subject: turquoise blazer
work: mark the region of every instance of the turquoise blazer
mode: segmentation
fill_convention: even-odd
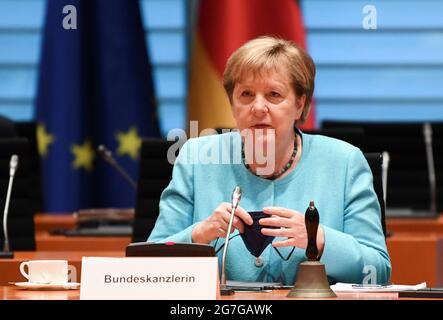
[[[195,225],[209,216],[221,202],[230,202],[233,189],[238,185],[242,190],[241,206],[247,211],[259,211],[268,206],[286,207],[304,213],[309,205],[309,200],[314,200],[320,216],[320,224],[324,227],[325,243],[323,254],[320,260],[325,264],[327,274],[330,282],[362,283],[366,276],[375,279],[377,283],[384,284],[390,280],[391,266],[380,219],[380,206],[373,188],[373,178],[368,163],[359,149],[345,142],[324,136],[301,133],[303,146],[301,158],[295,169],[286,176],[273,181],[254,176],[241,162],[241,138],[239,133],[232,132],[226,134],[207,136],[188,140],[183,146],[174,166],[172,180],[162,194],[160,201],[160,212],[154,228],[148,239],[153,242],[192,242],[191,233]],[[270,244],[261,255],[264,264],[256,266],[256,259],[246,248],[241,237],[235,237],[230,241],[226,265],[227,280],[278,282],[294,285],[298,264],[306,259],[304,249],[296,248],[288,262],[282,259]],[[287,256],[292,248],[278,248],[283,256]],[[217,248],[223,243],[225,239],[218,239]],[[218,255],[221,262],[222,249]]]

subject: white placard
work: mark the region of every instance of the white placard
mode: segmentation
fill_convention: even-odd
[[[218,262],[217,257],[138,257],[116,258],[92,257],[83,257],[82,264],[80,299],[89,300],[196,300],[216,300],[218,291]]]

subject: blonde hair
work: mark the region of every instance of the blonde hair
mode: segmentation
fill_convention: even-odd
[[[223,85],[231,103],[234,87],[247,74],[251,73],[255,75],[272,70],[278,70],[278,67],[283,65],[287,71],[298,99],[304,95],[306,98],[303,110],[300,120],[302,124],[305,121],[309,113],[314,89],[314,82],[316,70],[314,62],[307,52],[291,41],[268,36],[264,36],[249,41],[244,44],[233,53],[228,60],[225,69],[223,77]]]

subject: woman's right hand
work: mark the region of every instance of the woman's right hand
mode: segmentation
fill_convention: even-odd
[[[228,227],[232,208],[231,204],[226,202],[219,205],[210,216],[196,225],[192,231],[192,243],[200,243],[207,244],[211,241],[221,237],[226,237]],[[235,212],[231,233],[232,233],[237,229],[240,233],[244,233],[244,223],[252,225],[253,221],[250,215],[242,208],[238,206]]]

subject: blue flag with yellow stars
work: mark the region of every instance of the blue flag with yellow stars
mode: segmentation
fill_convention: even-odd
[[[107,163],[97,157],[97,146],[103,144],[112,151],[117,161],[133,178],[137,179],[138,159],[142,137],[159,136],[151,72],[139,5],[139,1],[115,0],[48,0],[41,56],[36,108],[38,146],[42,161],[45,212],[71,212],[82,208],[115,207],[133,207],[135,202],[135,190]]]

